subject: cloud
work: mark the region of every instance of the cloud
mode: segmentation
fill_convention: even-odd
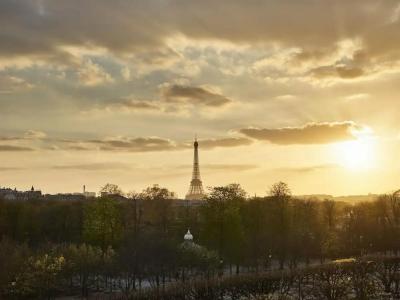
[[[29,147],[13,145],[0,145],[0,152],[15,152],[30,151],[34,151],[34,149]]]
[[[133,96],[128,96],[116,99],[112,99],[102,103],[98,103],[93,105],[86,110],[83,110],[79,113],[84,116],[101,116],[109,114],[132,113],[139,114],[149,114],[172,113],[177,113],[181,110],[173,109],[167,105],[164,101],[156,100],[146,100],[138,99]]]
[[[397,6],[393,12],[392,16],[390,18],[389,23],[395,23],[399,21],[400,17],[400,4],[398,5]]]
[[[177,147],[176,143],[171,140],[157,137],[140,137],[136,138],[124,137],[118,137],[114,138],[108,138],[101,140],[91,140],[87,143],[98,146],[100,150],[113,151],[145,152],[175,150]]]
[[[24,138],[29,139],[43,139],[47,137],[47,134],[45,132],[34,130],[29,130],[24,134]]]
[[[199,147],[201,147],[201,149],[212,149],[220,147],[229,147],[246,146],[252,144],[252,142],[250,139],[239,137],[230,137],[228,138],[223,138],[209,139],[199,140]]]
[[[25,80],[21,78],[4,74],[0,74],[0,94],[7,94],[15,92],[33,88],[33,85],[29,83]]]
[[[326,44],[336,40],[338,36],[337,31],[339,25],[348,30],[342,30],[342,35],[347,36],[361,35],[367,37],[371,31],[364,28],[389,27],[389,21],[397,21],[392,15],[398,6],[398,2],[389,0],[377,4],[372,0],[358,0],[347,2],[336,0],[328,4],[315,2],[309,3],[305,2],[295,3],[289,0],[245,3],[239,0],[226,0],[215,2],[210,0],[200,1],[187,1],[182,4],[180,0],[135,2],[117,1],[111,3],[106,0],[90,0],[84,3],[77,0],[63,1],[45,0],[41,1],[3,0],[1,4],[1,19],[10,25],[5,28],[3,53],[12,54],[19,54],[55,52],[59,51],[59,45],[81,45],[102,47],[115,52],[129,53],[146,49],[159,49],[167,37],[178,33],[197,39],[211,39],[228,40],[234,42],[248,42],[279,41],[285,43],[309,44],[313,37],[315,44]],[[77,10],[85,16],[84,20],[76,20]]]
[[[35,149],[58,151],[62,150],[73,151],[108,151],[131,152],[148,152],[171,151],[185,150],[193,148],[193,142],[180,141],[176,141],[169,139],[155,136],[151,137],[140,137],[118,136],[93,139],[60,138],[48,136],[45,132],[30,130],[20,136],[0,137],[0,141],[8,144],[0,145],[0,151],[31,151]],[[223,137],[219,138],[214,138],[199,140],[200,148],[204,150],[210,150],[221,147],[231,147],[246,146],[252,144],[253,140],[243,137]],[[25,145],[10,145],[11,141],[13,143],[22,143]]]
[[[115,137],[108,137],[96,139],[89,139],[85,140],[77,139],[48,139],[48,144],[47,150],[52,150],[56,151],[60,150],[79,151],[109,151],[132,152],[152,152],[174,150],[178,149],[177,145],[174,141],[167,139],[156,137],[131,137],[117,136]]]
[[[344,100],[349,101],[355,101],[368,99],[372,96],[368,93],[359,93],[355,94],[352,94],[345,97],[344,96]]]
[[[161,111],[164,109],[163,108],[160,104],[155,101],[147,100],[125,99],[121,99],[121,100],[113,102],[112,103],[105,106],[105,110],[114,111],[121,111],[132,112],[141,111],[139,112],[148,111]]]
[[[87,145],[97,146],[99,150],[114,151],[142,152],[171,151],[189,149],[193,148],[192,142],[179,142],[157,137],[139,137],[137,138],[121,137],[115,138],[108,138],[100,140],[91,140],[86,142]],[[253,142],[249,139],[240,137],[236,138],[232,137],[233,138],[220,138],[199,140],[199,147],[204,150],[209,150],[220,147],[233,147],[249,145]]]
[[[125,66],[125,68],[124,66],[121,70],[121,76],[122,76],[124,80],[129,81],[131,78],[131,73],[129,68]]]
[[[146,100],[138,99],[134,96],[128,96],[95,105],[92,109],[81,112],[84,114],[108,112],[135,112],[162,113],[180,115],[187,115],[191,108],[220,108],[232,102],[232,100],[221,94],[204,87],[197,87],[172,84],[163,84],[161,87],[161,94],[159,99],[155,100]]]
[[[287,127],[274,129],[248,128],[240,129],[239,132],[251,138],[268,141],[274,144],[282,145],[303,144],[324,144],[357,139],[355,132],[363,130],[363,127],[352,122],[348,121],[349,122],[315,123],[310,123],[300,127]]]
[[[258,166],[254,164],[202,164],[201,167],[201,171],[204,172],[213,171],[211,172],[218,171],[246,171],[258,168]],[[174,167],[172,168],[177,169],[190,169],[194,166],[192,165],[188,164],[186,165],[182,165]]]
[[[104,71],[104,69],[97,64],[93,63],[91,60],[87,60],[78,71],[78,78],[81,84],[82,84],[86,86],[94,86],[106,83],[110,83],[114,81],[114,80],[108,73]]]
[[[210,170],[211,171],[246,171],[258,168],[258,166],[254,164],[206,164],[202,165],[202,170],[206,171]]]
[[[258,57],[262,65],[252,71],[265,78],[284,81],[292,78],[301,79],[310,83],[326,82],[333,83],[352,80],[360,80],[389,71],[399,72],[400,55],[397,50],[400,46],[399,31],[399,6],[397,1],[391,0],[386,1],[362,0],[349,1],[333,0],[327,6],[324,2],[262,1],[244,2],[239,0],[205,1],[187,1],[182,4],[180,0],[158,1],[125,1],[89,0],[84,2],[76,0],[64,1],[43,0],[39,1],[3,0],[0,4],[0,24],[3,28],[0,41],[0,68],[7,66],[25,66],[40,65],[67,66],[75,68],[83,85],[93,86],[115,81],[107,71],[88,59],[91,55],[116,59],[123,66],[128,63],[135,64],[135,74],[140,73],[139,69],[146,69],[145,64],[152,71],[169,68],[171,72],[182,73],[178,66],[187,63],[189,71],[195,70],[203,59],[203,55],[195,56],[188,60],[181,52],[185,47],[180,40],[189,40],[193,44],[187,48],[193,57],[193,46],[202,44],[215,45],[226,43],[238,47],[248,46],[264,50],[265,57]],[[131,66],[122,68],[121,77],[125,80],[130,80]],[[235,61],[228,61],[218,67],[221,72],[231,69]],[[216,46],[216,57],[226,56],[223,47]],[[248,53],[248,49],[238,58],[241,63]],[[240,64],[242,70],[252,69],[251,62],[248,66]],[[208,63],[213,64],[219,59],[215,57]],[[77,21],[77,14],[85,17]],[[348,41],[352,41],[353,45],[348,46]],[[360,61],[359,52],[364,57]],[[205,46],[204,53],[210,50]]]
[[[39,140],[46,139],[47,135],[45,132],[36,130],[27,130],[27,131],[22,134],[23,135],[4,136],[0,136],[0,141],[9,142],[16,141],[20,141]]]
[[[25,170],[25,168],[17,167],[0,167],[0,172],[12,171],[16,171]]]
[[[332,77],[338,77],[344,79],[354,79],[362,76],[365,74],[364,70],[358,67],[346,67],[342,66],[338,67],[339,66],[329,66],[327,67],[321,67],[314,69],[310,71],[312,75],[316,78],[321,79]]]
[[[280,82],[287,82],[288,80],[295,79],[315,85],[321,85],[325,86],[343,82],[366,80],[370,79],[386,72],[400,71],[400,68],[394,64],[388,67],[387,62],[377,63],[377,58],[374,58],[365,46],[362,39],[353,37],[355,38],[341,39],[328,47],[323,47],[319,49],[307,49],[307,47],[299,47],[287,48],[280,46],[272,49],[270,54],[253,62],[251,70],[255,76],[270,80],[274,80]]]
[[[0,141],[16,141],[24,139],[23,137],[15,136],[0,136]]]
[[[126,109],[131,110],[160,110],[160,106],[154,103],[155,102],[140,100],[127,100],[116,104],[119,106]]]
[[[280,95],[275,97],[276,100],[288,101],[295,100],[298,98],[296,95],[286,94],[282,95]]]
[[[338,167],[338,165],[334,164],[324,164],[320,165],[316,165],[301,167],[290,167],[280,168],[274,169],[277,171],[292,173],[309,173],[317,171],[334,169]]]
[[[172,85],[163,88],[162,92],[163,96],[167,102],[176,103],[183,103],[197,105],[201,105],[213,107],[220,107],[232,102],[232,100],[225,96],[202,87],[197,87],[177,85]]]
[[[83,164],[61,165],[57,165],[52,167],[52,169],[61,170],[80,170],[87,171],[118,170],[128,170],[132,168],[126,164],[122,163],[115,162],[113,163],[89,163]]]

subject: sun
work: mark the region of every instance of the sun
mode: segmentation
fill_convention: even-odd
[[[356,170],[361,170],[373,168],[375,164],[375,144],[373,139],[369,138],[362,138],[353,141],[349,141],[335,144],[335,156],[337,157],[338,163],[349,169]]]

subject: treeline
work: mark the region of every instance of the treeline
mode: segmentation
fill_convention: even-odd
[[[25,202],[0,201],[0,295],[7,299],[21,299],[28,298],[51,299],[57,295],[80,294],[86,297],[89,293],[104,292],[116,292],[127,295],[149,287],[164,289],[177,282],[185,282],[196,279],[208,281],[244,272],[262,272],[275,268],[295,270],[308,264],[346,257],[363,256],[373,253],[397,253],[400,249],[400,198],[396,195],[383,195],[374,201],[352,205],[329,200],[299,199],[293,198],[287,185],[281,182],[272,186],[266,197],[249,198],[238,184],[211,188],[203,206],[178,205],[171,198],[171,192],[158,186],[149,187],[139,194],[131,193],[126,200],[114,196],[123,192],[116,186],[107,184],[103,190],[103,197],[84,201],[63,202],[34,200]],[[183,242],[183,236],[189,227],[194,236],[194,243]]]
[[[139,292],[128,298],[132,300],[203,300],[226,299],[279,299],[286,300],[303,299],[316,300],[325,299],[329,300],[350,299],[362,300],[377,299],[400,299],[400,260],[398,256],[389,257],[377,256],[373,257],[365,256],[359,260],[349,259],[322,265],[282,271],[274,271],[266,273],[253,273],[224,278],[219,278],[206,281],[193,281],[170,286],[163,291],[151,290]],[[120,297],[114,299],[124,299]]]

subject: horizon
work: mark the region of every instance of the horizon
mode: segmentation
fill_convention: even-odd
[[[295,194],[361,195],[371,193],[386,193],[400,188],[400,133],[397,83],[400,78],[399,30],[400,22],[400,7],[397,1],[378,2],[370,0],[319,2],[261,1],[180,2],[175,0],[126,2],[95,1],[84,4],[80,2],[4,0],[0,4],[2,28],[0,32],[0,183],[5,186],[28,187],[35,185],[48,192],[74,192],[84,184],[96,191],[107,182],[116,183],[126,191],[135,190],[158,183],[184,197],[189,187],[192,159],[191,143],[196,132],[199,136],[200,166],[204,187],[240,183],[249,194],[263,194],[277,181],[287,182]],[[76,18],[77,8],[83,18]]]
[[[101,183],[97,186],[89,185],[84,183],[79,187],[82,188],[84,184],[87,190],[98,194],[101,187],[108,183],[114,183],[121,187],[124,193],[135,192],[140,192],[149,186],[158,185],[168,188],[170,191],[175,193],[179,199],[184,199],[190,184],[190,178],[192,170],[192,164],[182,164],[177,167],[184,170],[177,176],[182,179],[182,184],[178,183],[179,188],[176,190],[160,182],[156,182],[146,185],[141,186],[137,184],[134,189],[128,184],[121,184],[112,180],[112,178],[106,182]],[[369,191],[365,193],[342,193],[342,194],[331,192],[327,189],[324,188],[321,192],[300,193],[292,189],[293,196],[308,196],[323,195],[335,197],[343,197],[360,196],[377,195],[391,193],[399,189],[394,188],[384,191]],[[19,186],[13,184],[9,185],[1,184],[0,187],[16,189],[22,191],[29,190],[32,186],[46,194],[69,193],[80,193],[79,189],[72,187],[69,189],[57,189],[54,187],[48,186],[46,189],[41,186],[46,186],[37,181],[34,180],[35,184],[29,184],[25,187],[21,185]],[[243,168],[245,172],[247,168],[252,169],[257,167],[253,165],[249,166],[241,165],[209,164],[205,163],[204,166],[200,161],[200,172],[206,176],[216,170],[221,168],[226,169],[239,167],[239,169]],[[266,186],[264,192],[259,193],[247,190],[245,186],[242,186],[250,198],[253,195],[266,196],[271,185],[281,180],[277,179]],[[82,165],[81,167],[86,170],[88,174],[96,171],[98,167],[102,168],[102,163],[90,165]],[[217,184],[213,186],[205,184],[204,187],[207,192],[211,187],[227,185],[231,183],[236,183],[240,184],[240,182],[234,180],[230,182],[226,180],[221,184]],[[58,166],[57,168],[67,170],[69,175],[74,175],[75,166]],[[126,172],[132,172],[132,174],[136,174],[134,169],[118,163],[117,168],[122,168]],[[185,152],[192,158],[193,154],[193,150],[188,147],[186,142],[186,148]],[[307,169],[303,170],[299,167],[299,172],[310,172]],[[200,158],[201,156],[201,140],[199,140],[199,144]],[[281,170],[278,168],[274,170],[278,174]],[[167,172],[166,167],[164,167],[164,171]],[[129,175],[125,177],[129,179]],[[201,175],[202,179],[205,176]],[[291,187],[290,182],[289,183],[289,187]]]
[[[324,193],[304,194],[300,194],[292,193],[291,195],[294,197],[326,197],[324,196],[336,198],[347,197],[356,197],[375,196],[391,194],[398,190],[393,189],[393,190],[380,193],[371,192],[364,194],[328,194]],[[83,190],[83,186],[81,186],[81,191],[77,190],[65,191],[57,191],[51,192],[41,189],[40,186],[33,186],[35,191],[39,191],[43,194],[53,195],[60,194],[80,194]],[[153,183],[155,184],[149,186],[145,186],[139,190],[134,190],[136,192],[143,192],[146,188],[154,186],[159,186],[163,188],[166,188],[177,196],[176,199],[183,199],[184,201],[185,195],[180,195],[166,186],[161,185],[157,183]],[[6,186],[0,185],[0,189],[8,189],[15,190],[22,192],[26,192],[31,190],[32,186],[26,187]],[[245,190],[247,197],[251,198],[254,197],[263,197],[268,196],[268,188],[264,194],[251,193]],[[104,183],[97,190],[91,189],[84,185],[86,188],[86,192],[94,192],[98,196],[102,187],[106,185],[108,183]],[[128,193],[133,191],[132,189],[128,191],[117,185],[117,186],[121,188],[124,195]],[[205,191],[206,195],[208,190],[218,186],[206,186]],[[109,183],[116,184],[112,182],[108,182]],[[236,185],[238,183],[232,182]]]

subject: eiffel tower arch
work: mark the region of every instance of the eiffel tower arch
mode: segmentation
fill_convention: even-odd
[[[194,159],[193,164],[192,181],[191,179],[189,190],[185,198],[187,200],[200,200],[204,199],[205,195],[200,175],[199,161],[198,148],[199,144],[197,141],[197,137],[194,142]]]

